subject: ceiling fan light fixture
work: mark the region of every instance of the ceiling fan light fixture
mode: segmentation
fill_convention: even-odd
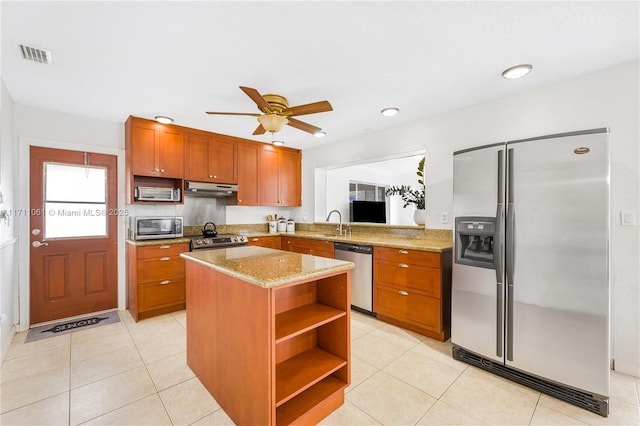
[[[502,72],[502,77],[506,79],[515,79],[520,78],[528,74],[533,69],[532,65],[528,64],[520,64],[507,69]]]
[[[280,140],[273,140],[272,143],[273,145],[278,146],[283,146],[284,144],[284,142]]]
[[[381,110],[381,114],[385,116],[393,116],[399,113],[399,108],[394,107],[391,107],[387,108],[383,108],[385,109]]]
[[[288,119],[286,117],[274,114],[266,114],[258,117],[257,119],[264,129],[269,132],[278,132],[288,123]]]
[[[312,134],[317,138],[322,138],[326,136],[326,132],[322,131],[318,131]]]
[[[155,121],[156,121],[163,124],[169,124],[173,123],[173,119],[167,116],[155,116]]]

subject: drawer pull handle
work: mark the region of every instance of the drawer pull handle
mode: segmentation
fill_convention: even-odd
[[[403,254],[408,254],[408,251],[403,249],[402,249],[398,251],[400,252],[398,253]]]
[[[401,290],[397,292],[399,293],[399,294],[403,296],[407,296],[410,294],[407,291]]]
[[[404,263],[400,263],[398,266],[402,268],[407,268],[409,267],[408,264]]]
[[[171,258],[166,256],[161,258],[160,257],[160,261],[167,261],[171,259]]]
[[[252,241],[255,242],[259,241],[259,238],[253,238]]]
[[[163,249],[168,249],[172,246],[168,245],[162,245],[158,248]]]
[[[169,280],[164,280],[159,283],[162,285],[166,285],[171,283],[171,281]]]

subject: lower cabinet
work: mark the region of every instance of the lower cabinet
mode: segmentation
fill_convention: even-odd
[[[277,249],[281,249],[281,236],[266,236],[264,237],[252,237],[248,239],[248,245],[253,246],[259,246],[269,248]]]
[[[334,258],[334,243],[330,241],[307,239],[295,237],[283,236],[281,242],[281,249],[288,251],[305,254],[310,254],[316,256],[331,258]]]
[[[189,251],[189,244],[163,244],[139,247],[133,244],[127,244],[127,307],[134,319],[138,320],[178,310],[185,309],[185,268],[184,259],[180,258],[180,253]]]
[[[408,329],[438,340],[445,341],[450,337],[451,293],[451,252],[436,253],[392,248],[374,247],[373,267],[374,285],[374,311],[379,319]]]

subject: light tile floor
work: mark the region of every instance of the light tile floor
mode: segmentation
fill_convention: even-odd
[[[128,312],[121,312],[121,322],[25,344],[26,332],[17,334],[0,369],[0,425],[229,425],[234,424],[186,366],[185,347],[186,313],[182,311],[134,323]],[[352,382],[345,395],[345,404],[320,423],[330,425],[640,425],[640,379],[612,371],[610,415],[607,419],[452,359],[450,342],[441,343],[354,312],[352,316]]]

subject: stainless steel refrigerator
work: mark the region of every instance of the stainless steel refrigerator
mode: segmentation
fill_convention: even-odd
[[[610,178],[609,129],[603,128],[500,143],[454,152],[454,262],[452,272],[452,340],[454,357],[602,415],[608,416],[610,346],[609,339],[609,268]]]

